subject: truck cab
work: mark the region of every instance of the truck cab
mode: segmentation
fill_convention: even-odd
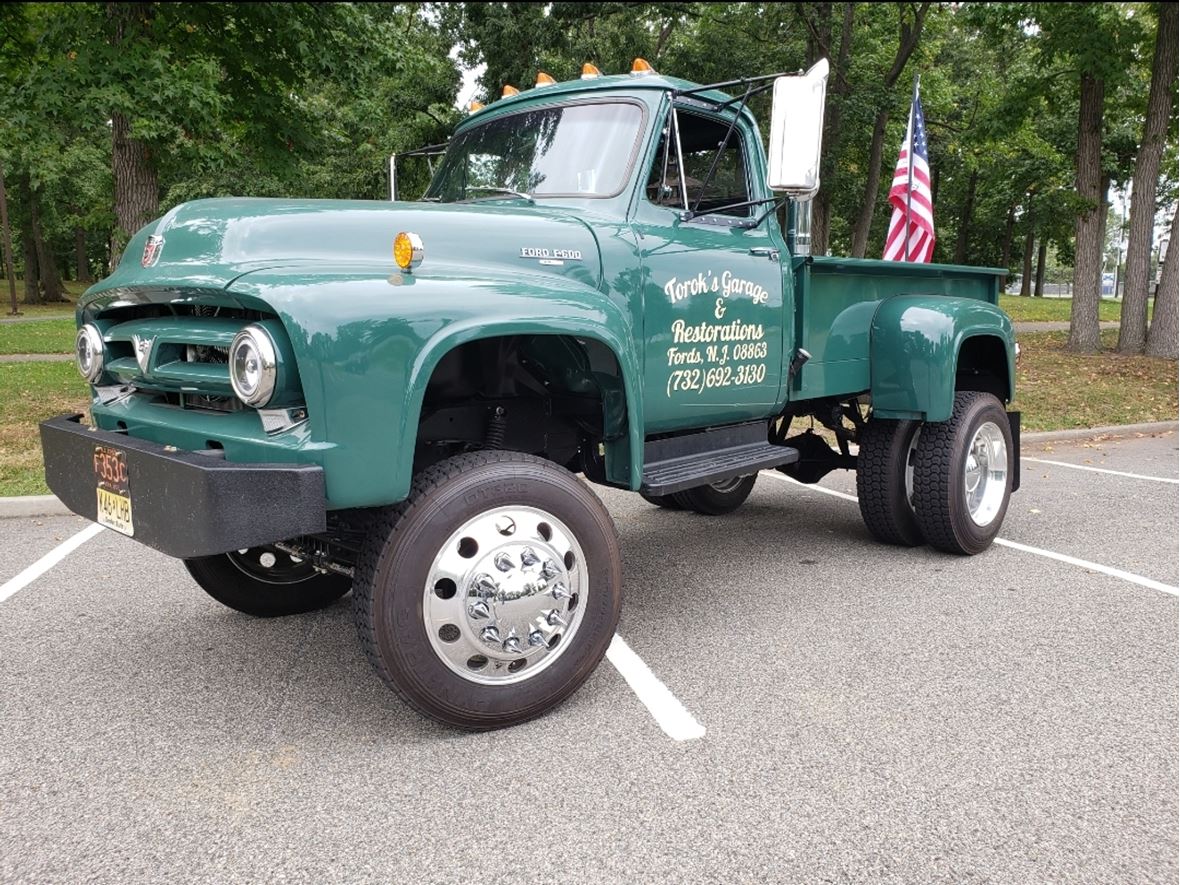
[[[637,67],[631,74],[546,82],[476,110],[458,126],[420,200],[388,202],[232,198],[183,203],[135,234],[114,274],[87,291],[78,308],[78,368],[93,388],[89,418],[62,415],[41,425],[47,483],[72,510],[184,561],[197,583],[218,602],[267,617],[314,610],[350,592],[362,643],[380,677],[421,712],[457,726],[489,729],[541,715],[576,689],[606,652],[621,606],[622,566],[612,519],[586,481],[635,491],[673,518],[720,517],[742,505],[762,470],[777,470],[807,484],[835,469],[853,469],[868,533],[884,542],[972,555],[992,543],[1019,478],[1019,416],[1004,409],[1015,395],[1012,324],[997,305],[1001,270],[810,256],[808,201],[817,188],[826,62],[807,72],[700,86]],[[745,98],[762,87],[775,89],[768,155]]]

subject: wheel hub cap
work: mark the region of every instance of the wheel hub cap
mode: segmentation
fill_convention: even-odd
[[[964,490],[969,513],[973,521],[980,526],[990,525],[996,517],[1003,502],[1007,486],[1008,464],[1006,441],[1000,428],[992,422],[984,422],[975,433],[968,448],[963,477]]]
[[[564,650],[581,621],[586,583],[582,551],[570,529],[554,516],[536,508],[515,507],[487,511],[464,524],[437,553],[425,588],[424,623],[434,651],[451,670],[472,681],[483,683],[508,683],[529,678],[551,664]]]

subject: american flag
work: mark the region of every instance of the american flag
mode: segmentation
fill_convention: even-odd
[[[933,205],[928,158],[926,129],[920,100],[915,90],[905,139],[901,147],[888,199],[893,208],[883,255],[885,260],[930,262],[935,242],[933,219]],[[909,198],[909,224],[907,233],[907,194]],[[912,146],[912,191],[910,152]]]

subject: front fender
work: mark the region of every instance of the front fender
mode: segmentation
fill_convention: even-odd
[[[596,289],[573,280],[541,274],[471,277],[458,273],[423,276],[359,270],[325,272],[307,275],[286,271],[258,272],[235,281],[231,288],[243,300],[257,300],[278,313],[288,331],[305,390],[314,440],[324,443],[323,459],[329,504],[335,508],[385,505],[404,499],[410,490],[418,425],[427,384],[438,362],[454,347],[482,338],[524,334],[567,335],[596,340],[609,348],[618,360],[627,418],[619,439],[608,443],[608,467],[618,480],[637,488],[641,479],[643,442],[641,374],[630,321],[621,306]]]
[[[873,316],[870,338],[870,379],[874,414],[887,418],[908,418],[936,422],[948,420],[952,412],[959,352],[965,340],[978,336],[992,336],[1002,343],[1008,364],[994,367],[1006,375],[1009,401],[1014,397],[1015,371],[1013,326],[1007,314],[996,305],[980,300],[951,297],[901,295],[884,300]]]

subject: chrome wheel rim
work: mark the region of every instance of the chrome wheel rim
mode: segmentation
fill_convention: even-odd
[[[905,463],[904,478],[906,499],[912,511],[914,508],[914,475],[918,444],[921,434],[921,428],[919,424],[915,429],[908,446]]]
[[[735,491],[747,477],[743,476],[732,477],[732,478],[715,482],[710,484],[710,488],[720,493],[729,493]]]
[[[253,579],[263,583],[279,585],[296,584],[315,576],[316,572],[311,562],[283,551],[271,546],[260,546],[227,553],[228,559],[237,569]]]
[[[968,447],[963,476],[964,489],[969,515],[975,524],[982,527],[990,525],[995,519],[1002,505],[1007,488],[1008,470],[1008,458],[1005,438],[1000,428],[994,422],[985,422],[976,431]]]
[[[483,684],[508,684],[524,681],[541,673],[562,655],[581,624],[589,584],[583,552],[573,532],[562,521],[546,511],[528,506],[495,508],[473,517],[454,532],[436,553],[425,584],[422,611],[424,625],[432,650],[451,671],[471,682]]]

